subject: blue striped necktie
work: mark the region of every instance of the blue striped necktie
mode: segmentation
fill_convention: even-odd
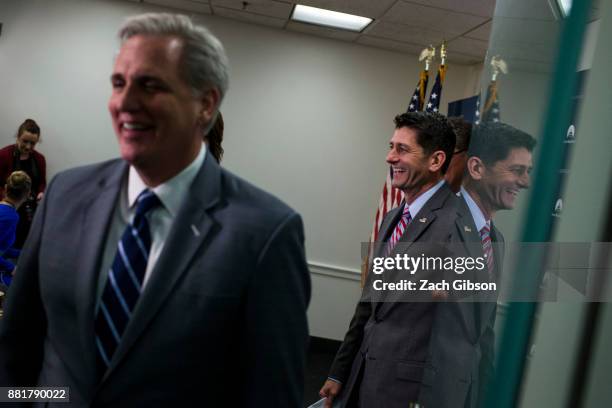
[[[151,190],[145,189],[137,199],[137,208],[132,223],[127,225],[119,243],[104,289],[96,314],[95,323],[98,374],[100,378],[108,368],[140,296],[151,244],[151,236],[146,214],[161,203],[159,199]]]

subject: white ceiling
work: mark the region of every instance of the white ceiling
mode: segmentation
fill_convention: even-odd
[[[468,64],[481,63],[485,58],[491,33],[492,20],[496,0],[298,0],[301,4],[373,18],[373,22],[360,33],[294,22],[289,19],[297,0],[128,0],[172,7],[179,10],[208,14],[255,24],[319,36],[417,55],[428,45],[438,46],[445,39],[448,44],[448,60],[455,63]],[[556,30],[545,30],[545,26],[556,23],[547,0],[521,0],[517,2],[503,1],[496,12],[500,21],[512,23],[495,30],[495,43],[511,41],[512,48],[519,46],[526,51],[519,57],[529,61],[541,61],[550,57],[550,35],[556,35]],[[529,21],[514,20],[515,17],[530,15]],[[542,52],[538,43],[547,44],[548,48]],[[596,14],[598,8],[595,4],[591,18]],[[538,35],[531,26],[542,34]]]
[[[448,44],[448,60],[455,63],[470,64],[478,63],[484,60],[490,29],[490,23],[496,0],[304,0],[215,0],[129,0],[171,7],[185,11],[216,15],[223,17],[255,24],[314,35],[412,54],[419,54],[422,49],[430,45],[438,46],[445,39]],[[290,18],[294,5],[298,3],[306,5],[373,18],[374,20],[363,32],[359,33],[293,22]]]

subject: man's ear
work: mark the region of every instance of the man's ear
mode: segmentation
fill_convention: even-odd
[[[209,124],[218,108],[221,97],[219,90],[215,87],[211,87],[203,92],[200,98],[201,105],[200,118],[201,123],[205,126]]]
[[[468,158],[467,165],[467,170],[471,178],[475,180],[481,180],[484,174],[485,169],[485,165],[479,157],[473,156]]]
[[[433,152],[429,159],[430,162],[429,169],[431,172],[435,172],[440,171],[447,159],[446,157],[446,153],[441,150],[440,150]]]

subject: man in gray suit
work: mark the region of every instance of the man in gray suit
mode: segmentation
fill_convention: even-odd
[[[122,158],[61,173],[50,183],[18,265],[17,271],[0,325],[0,386],[68,386],[73,406],[187,406],[194,405],[237,407],[299,407],[302,403],[303,370],[308,332],[305,312],[310,296],[310,285],[303,245],[303,229],[300,216],[280,201],[221,168],[207,153],[201,138],[211,126],[228,85],[227,59],[221,43],[204,28],[194,26],[186,16],[150,14],[129,18],[119,32],[122,45],[111,76],[112,94],[108,105]]]
[[[431,301],[431,292],[423,302],[408,302],[404,299],[378,299],[373,297],[371,290],[374,273],[370,272],[364,288],[364,295],[358,304],[346,335],[333,363],[327,380],[320,391],[320,395],[327,398],[326,407],[330,407],[337,396],[346,407],[377,408],[406,408],[409,403],[418,401],[423,388],[429,386],[432,374],[429,357],[433,319],[436,303]],[[455,135],[446,118],[438,114],[417,112],[398,115],[395,119],[396,129],[391,140],[387,160],[393,172],[393,186],[403,191],[405,202],[385,216],[380,229],[379,240],[374,256],[394,256],[399,253],[413,256],[438,255],[439,245],[450,242],[456,215],[457,198],[443,178],[455,145]]]
[[[500,278],[504,256],[504,237],[492,221],[498,210],[511,210],[520,191],[529,187],[533,148],[536,143],[532,136],[503,123],[482,123],[474,128],[468,151],[468,156],[453,237],[453,253],[463,253],[474,259],[481,257],[486,260],[487,267],[482,270],[465,273],[462,278],[475,282],[500,284]],[[473,408],[481,405],[488,380],[493,372],[494,354],[494,328],[496,313],[497,290],[475,292],[470,297],[462,299],[451,298],[437,307],[432,335],[432,365],[439,368],[432,378],[434,385],[423,397],[422,402],[426,407],[453,408]]]

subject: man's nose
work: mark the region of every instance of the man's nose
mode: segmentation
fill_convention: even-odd
[[[116,97],[117,108],[121,111],[134,111],[139,109],[140,105],[140,101],[139,94],[136,88],[132,85],[126,85]]]
[[[390,164],[397,162],[397,155],[393,149],[390,149],[386,157],[386,162]]]
[[[520,188],[527,189],[530,187],[530,175],[529,173],[525,173],[524,175],[519,178],[518,183]]]

